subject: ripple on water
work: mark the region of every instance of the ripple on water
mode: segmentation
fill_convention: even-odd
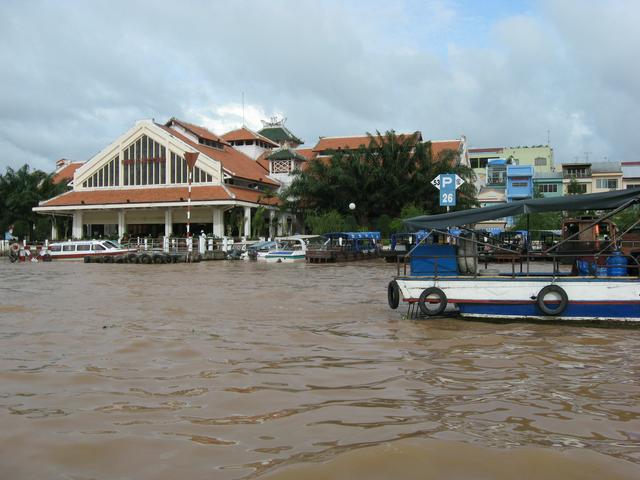
[[[218,262],[159,266],[53,263],[49,265],[8,265],[17,282],[9,305],[0,305],[0,426],[0,463],[7,478],[209,478],[232,479],[269,475],[279,478],[340,478],[398,478],[520,478],[523,472],[540,472],[536,478],[639,478],[640,386],[640,339],[638,331],[542,324],[466,322],[455,318],[407,321],[386,306],[386,285],[396,269],[381,262],[344,265],[267,265],[254,262]]]

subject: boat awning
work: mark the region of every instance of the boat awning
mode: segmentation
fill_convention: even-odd
[[[479,222],[528,213],[537,213],[573,210],[603,210],[614,209],[633,201],[640,202],[640,187],[630,189],[599,193],[557,197],[522,200],[504,204],[443,214],[421,216],[405,219],[404,222],[407,226],[418,229],[445,228],[449,227],[475,224]]]

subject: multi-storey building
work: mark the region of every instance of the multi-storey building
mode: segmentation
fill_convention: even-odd
[[[534,167],[534,173],[551,172],[555,170],[554,163],[553,149],[548,146],[536,146],[532,147],[502,147],[480,148],[469,148],[468,153],[470,166],[474,169],[477,179],[478,187],[487,186],[491,186],[487,177],[487,168],[491,160],[502,159],[511,160],[511,164]]]
[[[595,162],[591,163],[568,163],[562,164],[563,186],[563,194],[568,194],[572,181],[575,185],[573,194],[594,193],[620,189],[622,188],[623,173],[620,164],[616,162]]]

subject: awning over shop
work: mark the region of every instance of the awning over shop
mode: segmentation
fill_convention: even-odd
[[[607,210],[617,208],[629,202],[640,202],[640,189],[626,189],[600,193],[522,200],[504,204],[443,214],[421,216],[405,219],[404,223],[411,228],[422,229],[445,228],[455,226],[469,225],[484,221],[528,213],[537,213],[574,210]]]

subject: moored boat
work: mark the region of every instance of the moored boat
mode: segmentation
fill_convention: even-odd
[[[380,250],[380,232],[335,232],[322,235],[328,240],[321,247],[315,248],[308,248],[306,256],[306,260],[311,263],[320,263],[348,261],[368,259],[377,257]]]
[[[324,237],[315,235],[296,235],[288,237],[282,237],[276,238],[277,247],[273,249],[265,254],[265,260],[269,262],[289,262],[305,260],[306,253],[310,245],[313,246],[320,243],[320,240],[325,241]]]
[[[551,320],[612,321],[640,322],[640,284],[638,265],[635,257],[624,255],[623,234],[615,240],[604,239],[599,249],[592,251],[586,256],[562,249],[563,245],[582,235],[581,230],[539,253],[513,252],[511,264],[498,268],[480,269],[477,254],[482,243],[472,235],[450,235],[450,244],[438,244],[430,241],[431,235],[410,251],[410,272],[397,275],[388,285],[388,298],[391,308],[397,308],[401,300],[409,306],[409,315],[414,317],[418,313],[433,317],[452,309],[464,317]],[[588,223],[585,228],[589,229],[609,219],[612,215],[640,202],[640,191],[626,190],[570,197],[524,200],[502,205],[437,215],[417,217],[404,221],[410,226],[444,234],[447,227],[472,225],[478,222],[520,214],[570,210],[601,210],[607,212]],[[562,260],[568,256],[572,259],[572,265],[564,266]],[[541,258],[550,259],[552,262],[530,262]]]
[[[105,256],[110,257],[120,255],[125,255],[131,253],[135,253],[137,249],[127,248],[112,240],[80,240],[76,241],[54,242],[49,244],[47,248],[40,252],[42,256],[47,255],[53,260],[81,260],[87,257],[94,257]]]

